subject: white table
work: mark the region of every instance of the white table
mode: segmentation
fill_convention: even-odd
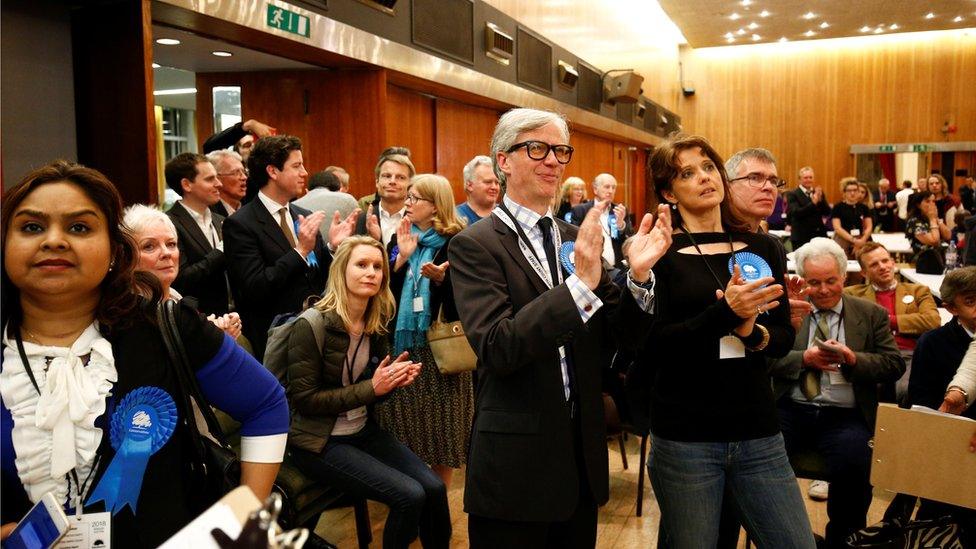
[[[912,254],[911,244],[907,237],[904,233],[872,233],[872,240],[884,246],[892,255],[899,254]]]
[[[899,271],[902,277],[911,282],[927,286],[936,298],[941,299],[940,290],[944,278],[943,274],[936,275],[928,274],[923,274],[917,273],[915,269],[906,268]]]

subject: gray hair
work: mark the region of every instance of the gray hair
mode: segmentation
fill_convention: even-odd
[[[838,243],[831,239],[823,237],[816,237],[802,246],[795,252],[794,257],[797,273],[801,277],[805,277],[805,262],[811,259],[823,257],[829,257],[833,258],[837,265],[840,277],[845,277],[847,272],[847,258],[845,253]]]
[[[776,162],[775,158],[769,150],[757,147],[755,148],[748,148],[737,152],[727,159],[725,163],[725,168],[729,178],[731,179],[739,177],[738,168],[742,161],[748,158],[771,164],[775,166]]]
[[[602,180],[604,180],[608,178],[613,180],[616,185],[617,181],[616,178],[612,174],[606,173],[600,173],[593,179],[592,185],[595,190]]]
[[[241,155],[233,150],[224,149],[222,150],[215,150],[205,155],[207,159],[219,173],[220,165],[228,157],[233,158],[243,163]]]
[[[976,267],[970,266],[952,270],[946,274],[940,288],[941,301],[945,304],[952,304],[956,297],[962,295],[976,293]]]
[[[177,232],[175,226],[170,218],[158,208],[140,204],[136,204],[126,208],[123,213],[123,223],[133,234],[138,239],[141,234],[155,224],[162,223],[172,234],[174,238],[178,238]]]
[[[549,124],[554,124],[560,131],[565,142],[569,142],[569,130],[565,116],[554,112],[527,108],[516,108],[510,110],[501,116],[495,128],[491,141],[491,157],[495,173],[500,183],[504,185],[506,181],[505,174],[500,171],[497,165],[497,153],[506,152],[514,144],[519,134],[541,128]]]
[[[493,164],[491,158],[485,155],[478,155],[469,161],[463,168],[463,181],[466,183],[473,180],[474,173],[478,166],[483,165],[493,168]]]

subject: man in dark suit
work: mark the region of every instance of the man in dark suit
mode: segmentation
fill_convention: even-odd
[[[370,201],[367,196],[360,200],[360,206],[366,214],[357,220],[356,234],[372,236],[387,246],[395,234],[398,227],[405,214],[405,201],[411,178],[415,175],[415,168],[409,157],[400,153],[403,148],[393,148],[391,153],[384,152],[378,160],[374,170],[377,192]]]
[[[810,167],[804,167],[799,170],[799,187],[786,193],[787,213],[791,228],[791,235],[792,249],[796,250],[816,236],[826,236],[826,228],[822,217],[830,214],[831,209],[823,194],[822,188],[814,185],[814,170]]]
[[[300,311],[309,295],[322,295],[331,258],[319,233],[319,227],[325,217],[322,212],[312,212],[289,204],[300,192],[308,175],[304,167],[300,140],[296,137],[283,135],[261,138],[254,147],[249,158],[250,183],[260,189],[255,198],[225,220],[223,227],[229,275],[235,303],[243,321],[243,331],[252,345],[256,356],[263,357],[268,330],[274,317],[279,314]]]
[[[165,167],[166,184],[183,197],[167,213],[176,228],[180,253],[179,273],[172,286],[182,294],[196,298],[200,310],[206,314],[222,315],[230,311],[229,294],[221,229],[224,217],[213,212],[208,208],[218,202],[221,183],[213,166],[206,157],[193,153],[182,153],[170,160]]]
[[[223,150],[209,152],[206,156],[216,170],[221,183],[219,201],[211,206],[212,211],[224,217],[228,217],[241,207],[242,202],[247,193],[247,185],[248,173],[239,154],[233,151]]]
[[[869,480],[871,461],[869,442],[873,435],[878,401],[878,384],[897,380],[905,370],[905,364],[892,335],[887,311],[874,303],[845,294],[843,290],[846,271],[846,255],[838,243],[826,238],[815,238],[796,252],[797,271],[810,286],[809,298],[815,311],[803,321],[795,339],[794,349],[783,358],[770,362],[787,452],[791,454],[803,448],[813,449],[824,457],[830,484],[827,505],[828,521],[825,534],[828,547],[843,547],[846,537],[866,525],[866,515],[872,499],[872,488]]]
[[[553,220],[550,204],[572,155],[565,119],[551,112],[516,108],[501,117],[492,138],[492,154],[498,178],[507,182],[507,195],[491,215],[454,236],[448,253],[460,319],[478,358],[479,379],[464,498],[471,548],[594,547],[596,535],[597,506],[608,500],[608,468],[601,386],[602,356],[615,334],[623,340],[639,341],[649,328],[652,301],[650,268],[670,245],[670,219],[665,207],[652,231],[652,215],[646,215],[628,251],[632,268],[626,290],[620,292],[601,267],[602,233],[598,220],[608,205],[599,202],[578,228]],[[559,269],[558,244],[575,240],[575,272]]]
[[[619,267],[623,258],[621,248],[623,243],[633,232],[632,227],[627,218],[625,206],[621,203],[613,204],[613,200],[617,186],[617,181],[612,174],[605,173],[598,174],[592,183],[594,194],[594,199],[585,202],[573,208],[571,220],[572,224],[579,226],[590,210],[597,202],[610,201],[608,208],[600,217],[600,223],[605,236],[602,256],[607,264],[613,267]]]

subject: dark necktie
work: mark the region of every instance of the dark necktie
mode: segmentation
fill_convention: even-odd
[[[280,226],[288,242],[290,247],[294,248],[296,246],[296,242],[292,232],[288,226],[286,214],[288,208],[282,207],[279,211]]]
[[[814,400],[821,392],[821,370],[809,369],[801,371],[800,384],[801,391],[808,401]],[[833,311],[829,310],[819,310],[816,315],[817,321],[815,329],[815,337],[823,341],[830,339],[830,334],[829,321]]]
[[[543,238],[543,246],[550,272],[553,287],[559,284],[558,269],[555,257],[556,253],[552,232],[552,219],[548,217],[543,217],[537,222],[542,232]]]

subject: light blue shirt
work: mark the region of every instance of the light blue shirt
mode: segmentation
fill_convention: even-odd
[[[832,374],[828,372],[821,372],[821,393],[815,397],[812,402],[806,399],[798,384],[793,388],[791,395],[793,400],[804,404],[810,404],[848,408],[856,408],[856,402],[852,384],[838,371]],[[829,330],[828,337],[846,345],[846,333],[842,322],[843,304],[842,298],[833,308],[815,311],[811,314],[808,333],[808,348],[813,347],[817,332],[817,324],[821,315],[828,315],[827,323]]]

